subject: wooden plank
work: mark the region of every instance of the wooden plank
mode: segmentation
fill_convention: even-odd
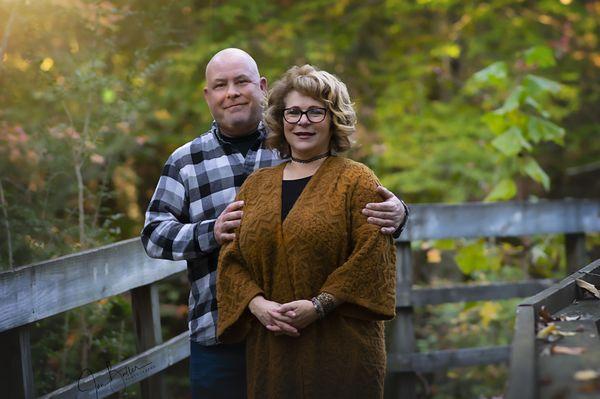
[[[574,300],[581,296],[580,291],[575,282],[576,279],[580,278],[594,284],[600,284],[600,259],[599,259],[562,280],[558,283],[521,302],[521,305],[533,305],[536,315],[542,305],[546,307],[549,312],[553,313],[569,305]]]
[[[571,274],[577,271],[583,266],[588,264],[589,262],[585,246],[585,233],[574,233],[572,234],[565,234],[565,249],[567,266],[568,274]]]
[[[392,354],[388,355],[388,369],[393,373],[401,373],[408,370],[413,370],[417,372],[430,372],[446,369],[508,362],[510,349],[510,346],[498,346],[494,347],[469,348],[435,351],[423,353],[401,354]]]
[[[514,337],[512,343],[512,348],[510,356],[510,363],[509,376],[506,399],[533,399],[537,397],[537,362],[536,339],[535,326],[536,314],[533,306],[525,305],[517,306]]]
[[[49,317],[54,315],[103,298],[122,293],[136,287],[154,282],[186,269],[186,264],[182,261],[177,262],[152,259],[145,254],[140,240],[136,238],[92,250],[79,253],[0,273],[0,332]]]
[[[592,232],[600,231],[600,200],[563,200],[559,201],[517,202],[482,203],[469,203],[453,205],[435,204],[425,204],[411,205],[410,221],[399,239],[409,241],[431,239],[454,238],[519,236],[537,234],[550,234]]]
[[[388,352],[399,354],[410,354],[415,352],[416,347],[413,322],[413,308],[409,306],[397,308],[395,319],[390,322],[392,330],[391,335],[388,340]],[[410,242],[402,242],[397,244],[397,295],[410,304],[412,294],[412,255]],[[412,399],[416,398],[416,389],[417,379],[415,373],[409,370],[405,370],[394,376],[389,375],[385,382],[385,398],[395,398]]]
[[[134,323],[137,337],[136,342],[138,353],[152,348],[162,343],[162,337],[159,307],[158,285],[154,283],[135,288],[131,291],[131,295]],[[141,390],[142,398],[147,399],[159,399],[165,397],[165,388],[163,378],[159,373],[141,382]]]
[[[413,288],[412,295],[412,302],[414,306],[436,305],[438,304],[471,301],[498,300],[531,296],[549,287],[557,281],[550,279],[540,279],[534,280],[510,283],[468,284],[464,284],[441,287],[430,288],[420,287]],[[401,297],[398,296],[397,306],[406,306],[407,302],[401,302]]]
[[[0,333],[0,352],[2,355],[2,360],[0,363],[0,386],[4,395],[9,398],[20,398],[31,399],[35,397],[34,375],[31,360],[30,335],[30,326],[26,325],[4,332]]]
[[[539,344],[536,340],[536,318],[541,307],[545,306],[551,314],[555,314],[564,312],[569,313],[569,309],[578,314],[591,314],[597,311],[598,307],[595,303],[573,300],[581,297],[581,289],[577,287],[575,280],[580,278],[598,286],[600,282],[600,259],[562,280],[558,283],[527,299],[518,306],[509,374],[509,379],[506,399],[530,399],[537,398],[542,389],[544,397],[548,396],[545,390],[550,389],[547,384],[539,389],[539,377],[541,376],[557,387],[557,378],[548,378],[548,370],[568,375],[568,385],[572,383],[572,373],[575,367],[569,367],[568,363],[575,358],[578,362],[582,357],[568,357],[564,359],[547,358],[543,364],[538,363]],[[588,311],[577,310],[582,306],[588,306],[592,304]],[[567,324],[571,322],[556,321],[557,324]],[[573,328],[581,323],[573,321]],[[561,398],[567,391],[561,390]],[[554,363],[550,368],[547,363]],[[547,375],[541,375],[542,370]],[[598,343],[596,338],[593,343]],[[558,390],[552,394],[558,394]],[[598,327],[594,327],[596,332]],[[592,358],[597,358],[596,354]]]
[[[184,359],[190,355],[189,338],[189,332],[186,331],[162,344],[113,366],[108,364],[106,369],[93,373],[88,371],[77,381],[42,397],[43,399],[54,398],[88,398],[92,399],[103,398],[125,389],[129,386],[151,376]]]
[[[560,321],[556,323],[560,330],[568,332],[577,332],[572,336],[565,336],[558,345],[565,347],[581,347],[586,348],[584,352],[576,356],[555,354],[551,356],[546,356],[539,359],[538,372],[539,398],[577,398],[581,399],[588,398],[598,399],[600,395],[600,387],[592,382],[582,382],[574,380],[574,373],[583,370],[600,370],[600,341],[598,337],[598,323],[600,323],[600,307],[597,299],[580,302],[572,308],[565,309],[565,313],[576,314],[585,314],[585,318],[575,321]],[[539,345],[541,350],[550,350],[553,344],[540,341]],[[581,306],[585,304],[589,306]]]

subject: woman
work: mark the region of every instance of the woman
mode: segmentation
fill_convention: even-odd
[[[393,318],[395,310],[395,255],[391,237],[382,235],[376,226],[368,224],[360,211],[365,203],[377,201],[377,179],[366,166],[333,154],[347,150],[350,146],[349,136],[355,129],[355,114],[345,85],[333,75],[307,65],[292,68],[272,87],[264,119],[270,131],[267,143],[291,160],[279,166],[255,171],[240,189],[239,198],[245,201],[243,221],[234,241],[221,249],[217,286],[219,308],[218,337],[223,342],[238,342],[246,338],[248,395],[251,398],[382,398],[385,369],[384,320]]]

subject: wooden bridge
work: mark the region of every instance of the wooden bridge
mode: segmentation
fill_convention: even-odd
[[[157,282],[187,269],[185,263],[151,259],[145,254],[138,238],[0,273],[0,386],[8,398],[36,398],[29,337],[32,323],[101,299],[130,291],[139,354],[105,370],[98,370],[93,374],[44,396],[48,398],[96,398],[105,397],[141,381],[142,397],[147,398],[170,397],[164,391],[161,371],[189,356],[188,331],[164,341],[161,335]],[[417,353],[413,322],[413,308],[422,306],[465,301],[499,300],[533,295],[552,285],[552,280],[531,280],[515,283],[465,284],[434,288],[413,288],[411,241],[449,238],[506,237],[546,234],[565,234],[567,263],[571,273],[586,264],[585,233],[600,231],[600,200],[563,200],[532,203],[472,203],[456,205],[413,205],[409,225],[397,243],[397,317],[390,323],[391,333],[388,339],[388,379],[386,383],[386,397],[414,399],[417,382],[416,373],[458,367],[509,362],[510,346],[469,348]]]
[[[600,295],[596,296],[580,286],[582,281],[595,286],[600,286],[600,258],[589,265],[580,269],[560,282],[525,300],[517,308],[516,323],[511,355],[508,387],[506,395],[506,399],[571,398],[585,398],[598,397],[600,393],[600,386],[597,382],[600,374]],[[548,325],[541,329],[535,324]],[[543,334],[543,330],[555,333]]]

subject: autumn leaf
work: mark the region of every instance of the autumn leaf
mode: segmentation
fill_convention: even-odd
[[[538,332],[536,337],[540,339],[544,339],[548,337],[552,332],[556,330],[556,325],[554,324],[550,324]]]
[[[580,355],[586,351],[586,347],[570,347],[556,345],[552,347],[551,352],[553,354],[575,355]]]
[[[488,327],[491,321],[496,320],[501,309],[501,305],[494,302],[488,301],[484,303],[479,312],[483,325],[486,329]]]
[[[552,316],[550,313],[547,309],[545,305],[542,305],[539,311],[538,310],[538,315],[543,322],[548,323],[553,321],[557,321],[557,318]]]
[[[579,287],[589,292],[595,296],[596,298],[600,299],[600,293],[596,287],[592,284],[581,279],[576,279],[576,282]]]
[[[581,370],[574,373],[574,379],[578,381],[588,381],[600,378],[600,373],[597,371],[592,369],[589,369],[585,370]]]
[[[427,251],[427,262],[430,263],[440,263],[441,261],[441,253],[438,249],[432,248]]]

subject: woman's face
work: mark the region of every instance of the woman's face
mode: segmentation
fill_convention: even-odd
[[[292,155],[297,158],[306,159],[322,154],[328,151],[332,133],[330,128],[331,122],[331,117],[324,103],[311,97],[302,94],[294,90],[287,94],[284,100],[285,116],[283,122],[285,139],[290,146]],[[293,121],[298,120],[298,123],[291,123],[287,120]],[[308,111],[308,115],[299,113]],[[326,110],[323,118],[324,109]]]

